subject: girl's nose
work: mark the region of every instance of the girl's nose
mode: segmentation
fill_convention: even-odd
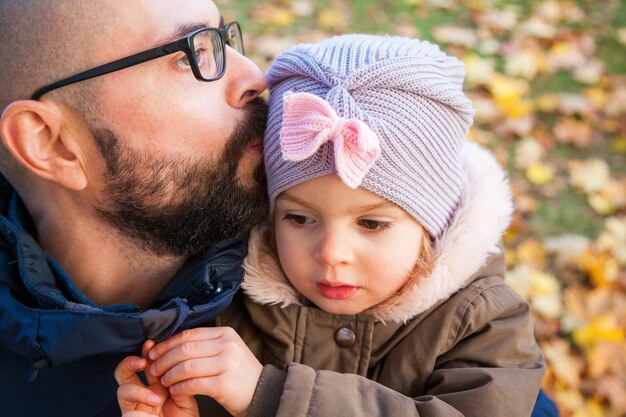
[[[355,256],[353,248],[348,238],[344,234],[337,232],[324,231],[320,237],[315,249],[314,258],[318,261],[326,265],[335,266],[344,264],[348,265],[354,262]]]

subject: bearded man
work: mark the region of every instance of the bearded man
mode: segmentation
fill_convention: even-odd
[[[181,330],[207,324],[228,305],[242,278],[240,263],[246,252],[245,232],[262,218],[267,208],[263,176],[261,145],[267,108],[258,95],[266,89],[266,79],[260,69],[245,57],[238,23],[225,23],[214,3],[206,0],[136,0],[128,1],[78,0],[0,0],[0,135],[4,146],[0,146],[0,393],[3,414],[14,416],[119,416],[113,370],[124,356],[138,353],[145,339],[161,340]]]

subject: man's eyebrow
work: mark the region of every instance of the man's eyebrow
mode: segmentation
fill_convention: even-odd
[[[162,39],[160,43],[163,44],[173,42],[182,38],[197,30],[203,29],[211,27],[211,25],[205,22],[199,22],[195,23],[188,23],[181,25],[177,28],[175,32],[166,37]],[[219,27],[224,27],[224,17],[220,15]]]

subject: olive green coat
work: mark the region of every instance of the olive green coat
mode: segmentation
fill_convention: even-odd
[[[256,230],[251,237],[242,292],[217,324],[234,327],[265,367],[250,408],[249,416],[324,416],[474,416],[529,417],[534,405],[544,371],[544,360],[534,338],[528,304],[504,284],[505,263],[500,244],[501,236],[508,225],[512,209],[508,183],[490,154],[469,143],[463,153],[466,179],[465,195],[446,233],[435,243],[436,265],[431,275],[422,279],[411,289],[384,306],[358,315],[332,315],[306,303],[284,277],[275,257],[265,245],[262,230]]]

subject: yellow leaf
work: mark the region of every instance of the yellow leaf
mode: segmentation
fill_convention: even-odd
[[[293,13],[287,10],[277,10],[275,13],[273,20],[272,18],[272,23],[279,26],[288,26],[292,25],[295,20],[295,17]]]
[[[578,66],[583,65],[587,60],[587,58],[583,52],[574,43],[566,41],[559,41],[553,45],[549,52],[550,62],[554,69],[565,68],[575,68]]]
[[[581,269],[589,274],[591,282],[596,286],[609,285],[613,283],[616,279],[619,268],[617,261],[605,252],[599,252],[592,249],[588,249],[583,252],[580,261],[579,265]]]
[[[619,136],[612,139],[611,143],[611,147],[613,151],[620,153],[626,153],[626,137],[622,136]]]
[[[319,13],[318,18],[318,23],[322,28],[329,29],[334,28],[338,26],[342,23],[342,19],[341,15],[338,10],[334,9],[324,9]]]
[[[615,212],[616,208],[607,197],[599,193],[595,193],[588,196],[588,202],[591,207],[599,214],[604,216]]]
[[[511,267],[517,263],[517,259],[516,256],[515,251],[509,248],[505,248],[505,256],[507,267]]]
[[[541,295],[552,295],[559,294],[561,285],[557,279],[553,275],[540,271],[536,271],[532,274],[531,289],[531,293],[536,296]]]
[[[577,410],[571,417],[606,417],[605,411],[601,403],[594,399],[592,399],[587,402],[583,408]]]
[[[619,28],[616,32],[616,38],[621,44],[626,45],[626,27],[622,27],[624,28]]]
[[[603,107],[605,104],[607,99],[607,95],[605,91],[600,88],[594,87],[592,88],[588,88],[583,91],[584,95],[597,107]]]
[[[549,94],[544,94],[539,97],[536,101],[537,106],[540,111],[547,113],[553,112],[558,109],[559,103],[559,99],[558,95],[551,93],[547,93]]]
[[[626,330],[618,325],[614,316],[610,314],[605,314],[595,318],[585,326],[574,331],[572,337],[575,344],[585,349],[591,349],[600,341],[604,341],[623,342],[626,338]]]
[[[527,93],[529,89],[529,85],[527,81],[512,78],[499,74],[495,74],[491,79],[489,83],[489,88],[492,94],[497,101],[507,103],[519,101],[523,95]]]
[[[545,250],[543,246],[538,240],[532,239],[527,239],[523,242],[517,247],[517,257],[520,262],[528,263],[538,268],[543,268],[545,265]]]
[[[536,185],[542,185],[546,184],[552,180],[554,176],[554,168],[541,164],[533,164],[528,167],[525,172],[526,178],[532,183]]]

